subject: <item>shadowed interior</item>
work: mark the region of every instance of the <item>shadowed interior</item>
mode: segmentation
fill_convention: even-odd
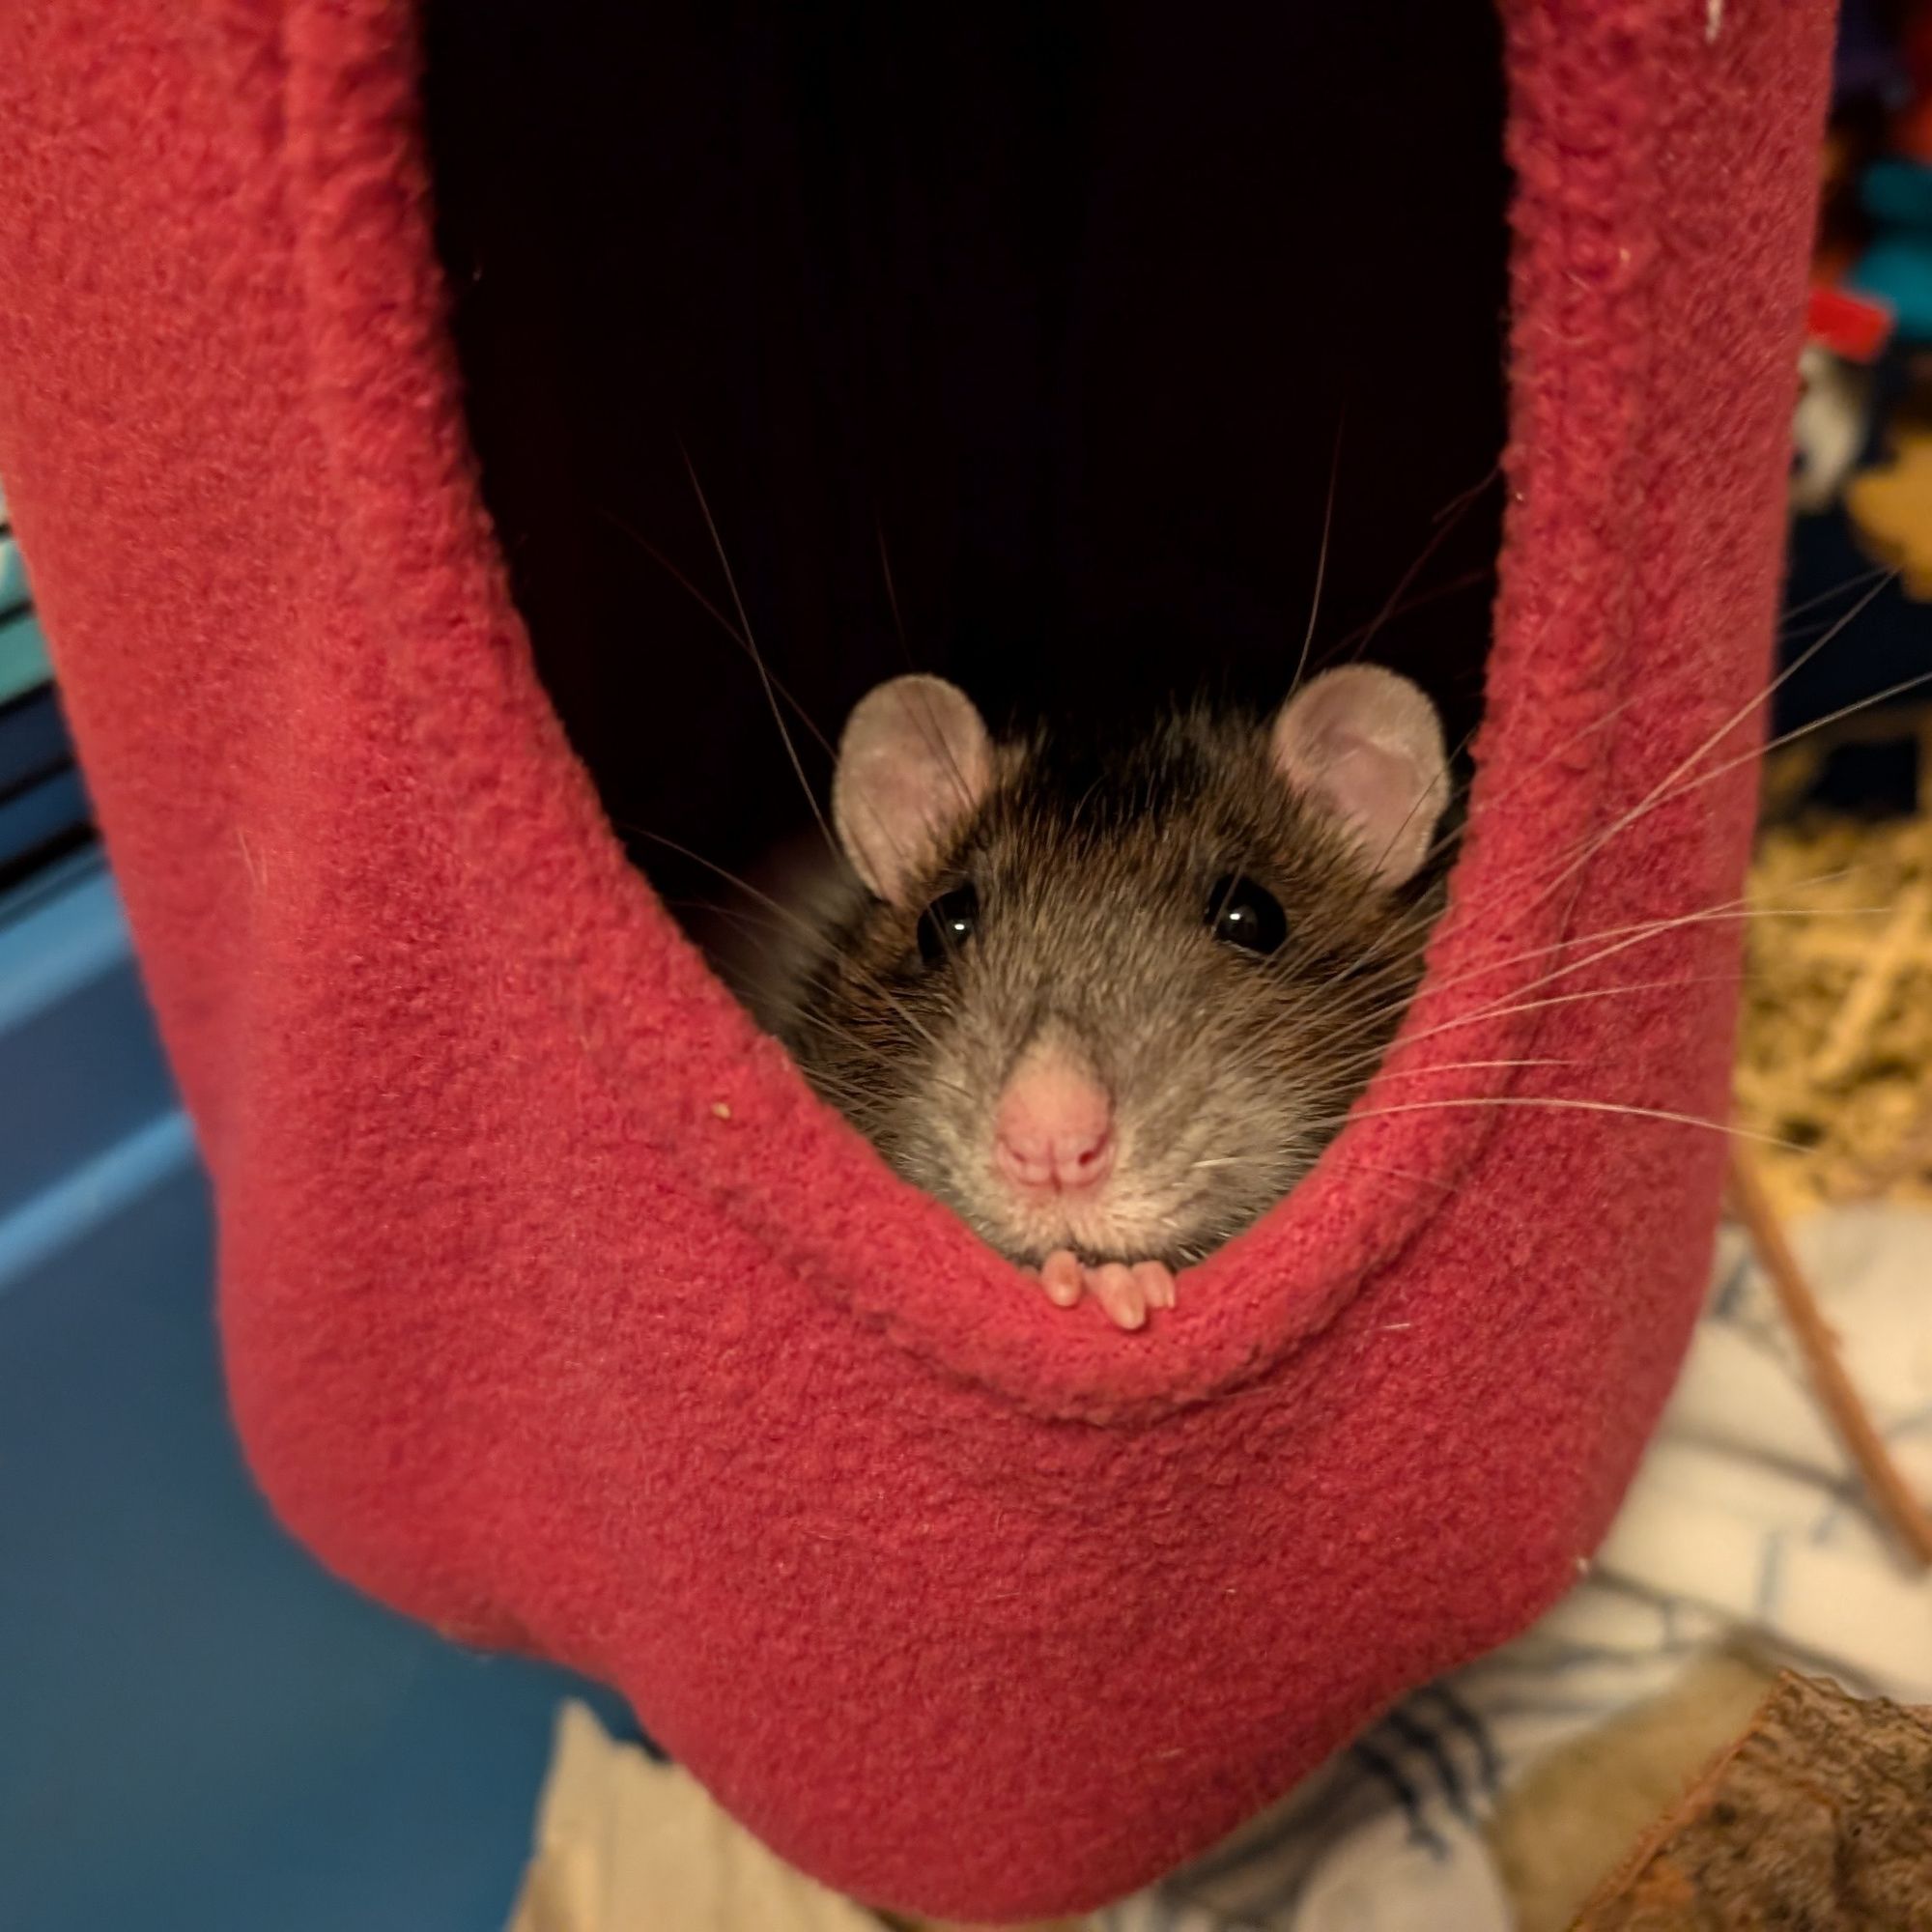
[[[1142,710],[1164,691],[1209,687],[1272,705],[1294,672],[1314,593],[1331,475],[1335,501],[1313,664],[1350,658],[1392,597],[1406,602],[1368,647],[1432,691],[1456,744],[1477,718],[1501,501],[1506,240],[1499,30],[1475,0],[1196,13],[1170,5],[996,2],[974,10],[678,4],[624,11],[584,0],[433,1],[427,12],[427,108],[442,248],[481,477],[546,683],[633,854],[680,911],[721,895],[715,876],[658,838],[739,871],[809,814],[754,668],[666,564],[737,620],[683,453],[689,451],[765,662],[811,722],[789,718],[807,776],[823,798],[830,740],[859,695],[910,662],[964,683],[995,723],[1039,710]]]

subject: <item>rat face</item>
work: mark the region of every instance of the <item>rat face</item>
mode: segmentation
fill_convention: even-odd
[[[897,1171],[952,1207],[995,1248],[1026,1264],[1070,1250],[1084,1264],[1193,1262],[1247,1225],[1304,1175],[1373,1069],[1416,980],[1429,910],[1412,890],[1447,795],[1440,731],[1427,698],[1394,674],[1357,666],[1311,681],[1269,723],[1187,713],[1128,743],[994,745],[964,695],[934,678],[898,678],[864,699],[846,728],[834,793],[834,821],[869,898],[828,946],[803,995],[790,1041],[809,1078],[869,1137]]]

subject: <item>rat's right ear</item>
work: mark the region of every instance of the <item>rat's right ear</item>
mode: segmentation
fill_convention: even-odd
[[[883,900],[901,902],[915,879],[931,866],[988,792],[992,772],[991,745],[984,724],[970,699],[950,682],[929,675],[906,675],[877,686],[854,708],[841,738],[832,790],[833,820],[843,849],[866,885]]]

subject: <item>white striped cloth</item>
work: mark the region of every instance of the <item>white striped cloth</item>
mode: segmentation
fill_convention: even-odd
[[[1932,1702],[1932,1578],[1913,1571],[1889,1545],[1805,1382],[1798,1353],[1741,1236],[1728,1229],[1719,1240],[1714,1290],[1678,1387],[1632,1491],[1586,1579],[1532,1631],[1489,1658],[1411,1696],[1290,1798],[1187,1871],[1098,1916],[1103,1932],[1511,1932],[1511,1909],[1480,1830],[1496,1797],[1546,1753],[1669,1687],[1692,1659],[1740,1630],[1800,1665],[1907,1702]],[[1793,1242],[1836,1333],[1848,1367],[1907,1477],[1932,1495],[1932,1211],[1876,1207],[1833,1210],[1795,1226]]]

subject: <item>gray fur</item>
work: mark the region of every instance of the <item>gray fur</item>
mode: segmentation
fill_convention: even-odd
[[[1267,724],[1202,709],[1162,720],[1137,739],[1072,746],[1039,736],[997,749],[991,791],[903,908],[871,897],[849,871],[810,920],[816,938],[797,971],[756,1004],[818,1093],[852,1121],[900,1175],[948,1204],[991,1245],[1022,1264],[1067,1244],[1088,1260],[1194,1262],[1252,1223],[1305,1176],[1373,1070],[1413,989],[1441,887],[1429,873],[1400,894],[1378,889],[1365,860],[1319,806],[1292,794],[1269,758]],[[1114,1098],[1120,1151],[1107,1212],[1068,1226],[1061,1208],[1015,1202],[991,1169],[991,1116],[1008,1074],[1026,1046],[1048,1030],[1082,1056]],[[1217,942],[1204,917],[1217,879],[1245,874],[1274,894],[1289,918],[1287,945],[1265,959]],[[980,895],[976,936],[937,971],[922,969],[916,941],[919,911],[940,895],[969,880]]]

